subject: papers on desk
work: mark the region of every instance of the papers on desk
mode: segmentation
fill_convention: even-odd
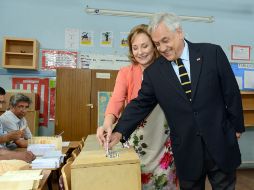
[[[27,148],[27,150],[32,152],[34,155],[38,156],[42,156],[48,152],[51,152],[56,150],[56,148],[55,144],[29,144]]]
[[[33,162],[32,160],[32,165],[31,163],[33,169],[43,168],[44,169],[50,169],[59,168],[61,164],[62,163],[63,163],[65,154],[63,154],[59,151],[49,151],[45,153],[44,154],[44,155],[40,157],[37,157]]]
[[[62,143],[62,147],[68,147],[70,143],[70,141],[63,141]]]
[[[9,171],[0,176],[0,189],[9,190],[20,190],[37,189],[39,185],[40,180],[44,177],[43,176],[42,174],[41,176],[42,170],[20,170],[16,171]]]
[[[61,151],[62,149],[62,137],[58,135],[59,136],[50,137],[52,136],[45,136],[33,137],[30,139],[28,139],[28,145],[33,144],[54,144],[56,147],[56,149]]]
[[[33,169],[50,169],[59,168],[61,163],[61,160],[58,158],[39,158],[41,157],[37,158],[33,161],[32,160],[32,164],[31,164]]]
[[[64,159],[64,155],[65,156],[61,151],[57,150],[55,144],[29,144],[27,150],[33,152],[36,156],[36,158],[33,162],[32,160],[32,165],[31,163],[33,169],[39,169],[37,168],[44,169],[50,169],[59,168],[61,163],[63,163]]]

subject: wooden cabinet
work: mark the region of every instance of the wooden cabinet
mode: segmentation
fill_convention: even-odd
[[[29,128],[33,136],[38,136],[38,132],[39,120],[39,110],[35,110],[33,111],[28,111],[25,117],[27,121],[28,125]]]
[[[37,69],[38,65],[38,59],[39,45],[38,41],[34,39],[16,38],[4,38],[3,41],[3,59],[2,63],[4,68],[27,69]]]
[[[118,71],[116,70],[92,70],[91,77],[91,84],[92,82],[91,89],[91,100],[90,100],[93,106],[93,108],[91,111],[91,134],[95,134],[98,126],[98,120],[100,116],[99,115],[99,110],[103,110],[104,105],[100,105],[102,106],[100,108],[98,104],[99,92],[113,92],[114,86]],[[104,117],[104,112],[103,115]]]
[[[254,91],[243,91],[241,92],[243,108],[244,119],[245,127],[247,127],[254,126]]]
[[[57,68],[56,75],[56,99],[55,130],[55,134],[60,134],[63,130],[64,132],[62,136],[64,140],[72,141],[79,140],[86,135],[90,134],[90,119],[91,107],[87,106],[90,102],[91,78],[91,70],[85,69],[60,68]]]
[[[71,68],[57,68],[56,75],[56,105],[55,128],[55,134],[58,134],[64,131],[63,136],[62,134],[64,140],[72,141],[79,140],[83,137],[86,137],[87,135],[96,133],[96,131],[98,124],[98,92],[101,91],[112,92],[114,87],[115,81],[118,71],[106,70],[73,69]]]

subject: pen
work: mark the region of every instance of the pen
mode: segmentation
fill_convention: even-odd
[[[64,132],[63,130],[60,134],[56,135],[57,136],[61,136]]]
[[[109,144],[107,140],[106,145],[106,157],[110,156],[109,155],[109,147],[108,146]]]
[[[25,129],[26,128],[28,127],[24,125],[25,126],[22,126],[19,130],[21,131]]]

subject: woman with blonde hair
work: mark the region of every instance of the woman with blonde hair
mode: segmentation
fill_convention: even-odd
[[[134,148],[140,157],[141,165],[142,190],[176,190],[176,178],[174,165],[174,161],[171,148],[171,142],[169,138],[169,131],[164,114],[159,105],[157,105],[147,118],[141,122],[129,140],[129,142]],[[100,143],[105,144],[106,140],[103,133],[105,128],[112,127],[114,123],[116,123],[121,113],[123,107],[133,99],[137,97],[139,89],[140,90],[143,77],[143,71],[158,57],[158,53],[147,30],[148,26],[144,24],[140,24],[132,29],[128,37],[129,53],[129,58],[132,63],[128,66],[121,68],[118,73],[114,89],[105,113],[104,125],[97,128],[97,137]]]

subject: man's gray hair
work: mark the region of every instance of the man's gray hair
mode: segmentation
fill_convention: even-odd
[[[174,31],[179,28],[180,29],[182,30],[181,22],[179,17],[177,15],[170,13],[155,13],[151,18],[149,24],[148,31],[150,34],[157,28],[159,24],[163,22],[171,31]]]
[[[19,93],[12,95],[10,99],[9,104],[10,106],[14,107],[20,102],[26,102],[30,105],[32,103],[31,99],[27,96],[23,94]]]

